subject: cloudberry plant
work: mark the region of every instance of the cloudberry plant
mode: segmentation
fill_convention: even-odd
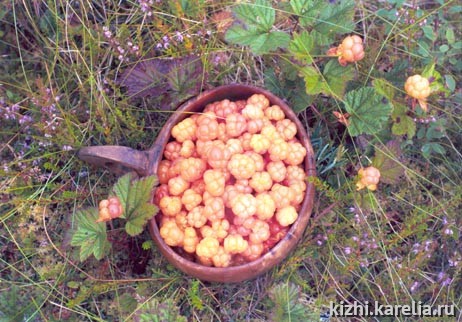
[[[362,190],[360,189],[366,188],[374,192],[377,188],[377,184],[379,183],[380,177],[381,176],[380,171],[376,168],[372,166],[370,166],[366,168],[361,168],[358,172],[359,178],[359,180],[356,184],[357,190]]]
[[[179,142],[181,143],[187,140],[195,140],[196,136],[196,132],[197,128],[196,124],[193,119],[189,118],[185,119],[174,126],[171,131],[171,135]]]

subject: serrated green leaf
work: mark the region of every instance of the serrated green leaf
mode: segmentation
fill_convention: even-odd
[[[80,247],[80,260],[83,261],[93,254],[97,260],[102,259],[109,249],[110,245],[107,239],[106,226],[105,222],[99,223],[95,222],[98,218],[98,208],[93,207],[81,210],[75,213],[75,221],[77,224],[77,229],[73,235],[71,241],[71,245],[74,246]]]
[[[456,82],[453,76],[451,75],[445,75],[444,77],[446,85],[450,92],[454,92],[456,87]]]
[[[133,173],[130,172],[119,178],[116,183],[113,187],[113,191],[118,198],[121,204],[124,211],[121,217],[121,218],[125,218],[125,214],[129,211],[130,211],[127,207],[127,201],[129,196],[130,184],[134,177]]]
[[[379,169],[381,176],[380,181],[385,183],[392,184],[397,183],[400,178],[404,173],[404,169],[403,165],[399,162],[402,152],[400,146],[400,142],[397,140],[393,140],[388,142],[385,146],[377,147],[375,155],[372,161],[372,165],[378,169]]]
[[[262,32],[252,27],[244,28],[240,26],[236,25],[228,29],[224,39],[229,42],[245,46],[249,46],[252,52],[257,55],[265,54],[275,50],[278,48],[286,48],[290,40],[290,36],[283,32],[278,31],[272,32]]]
[[[322,34],[342,34],[350,32],[354,30],[355,25],[353,19],[354,18],[355,2],[354,0],[344,0],[337,3],[325,3],[321,10],[317,21],[314,25],[315,30]]]
[[[313,1],[311,0],[291,0],[290,3],[290,5],[294,14],[301,16],[305,14],[309,9],[311,6]]]
[[[353,67],[350,65],[344,67],[339,64],[337,60],[330,60],[325,66],[323,70],[323,75],[326,81],[324,85],[323,92],[327,95],[329,95],[340,98],[343,97],[347,84],[354,76]]]
[[[294,34],[292,41],[290,41],[288,48],[289,52],[290,52],[294,55],[296,59],[302,60],[305,64],[310,64],[313,62],[313,58],[311,52],[313,48],[314,42],[312,36],[306,31],[304,31],[300,34]]]
[[[401,115],[403,116],[398,116],[394,119],[393,124],[391,129],[393,134],[396,135],[407,135],[408,139],[410,139],[414,137],[416,130],[416,125],[413,119],[410,117],[406,115]]]
[[[392,107],[388,101],[383,96],[379,94],[371,87],[364,87],[359,89],[348,92],[345,96],[345,109],[350,114],[348,130],[351,136],[356,136],[364,133],[367,134],[373,134],[379,131],[387,121],[392,111]]]
[[[372,83],[375,90],[381,95],[385,97],[390,101],[393,101],[395,94],[395,89],[393,85],[393,84],[384,79],[380,78],[379,79],[375,79]]]
[[[323,85],[321,75],[314,67],[310,66],[305,66],[307,67],[303,67],[300,71],[301,76],[304,78],[306,89],[306,93],[310,95],[315,95],[321,93],[323,90]]]
[[[236,6],[233,10],[237,18],[246,24],[254,27],[258,30],[263,31],[269,31],[273,25],[275,21],[275,9],[272,7],[270,2],[266,0],[256,0],[255,3],[242,3]]]

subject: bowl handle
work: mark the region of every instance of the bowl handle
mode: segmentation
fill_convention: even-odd
[[[97,146],[83,147],[78,151],[77,156],[84,161],[96,166],[108,168],[112,172],[119,175],[133,170],[137,172],[140,176],[144,176],[148,175],[149,165],[149,158],[147,152],[143,151],[139,151],[128,147],[120,146],[109,146]]]

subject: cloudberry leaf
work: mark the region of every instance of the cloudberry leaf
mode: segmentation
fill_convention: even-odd
[[[364,87],[348,92],[345,96],[345,109],[350,114],[348,130],[351,136],[357,136],[364,133],[367,134],[373,134],[379,131],[388,120],[392,110],[392,107],[388,100],[378,93],[371,87]]]
[[[416,125],[414,120],[406,114],[407,107],[401,104],[395,104],[393,110],[391,117],[392,117],[393,123],[391,130],[394,135],[407,135],[408,139],[410,139],[415,136],[416,130]]]
[[[152,191],[157,183],[157,178],[154,176],[149,176],[138,179],[134,179],[134,173],[128,173],[120,178],[114,186],[113,190],[121,202],[124,211],[121,217],[126,219],[126,223],[125,228],[128,234],[132,236],[138,235],[142,232],[147,221],[156,214],[158,210],[157,207],[150,202],[152,198]]]
[[[375,155],[372,161],[372,165],[379,170],[381,175],[380,180],[382,182],[392,184],[397,183],[402,175],[404,175],[404,167],[401,162],[402,152],[400,146],[400,142],[397,140],[393,140],[388,142],[385,146],[376,147]]]
[[[393,85],[385,79],[379,78],[377,79],[376,79],[372,82],[373,84],[374,89],[380,94],[386,98],[390,101],[394,100],[395,93],[395,89]]]
[[[311,52],[313,48],[314,44],[313,38],[311,36],[307,31],[303,31],[302,33],[298,34],[294,34],[293,39],[289,44],[288,49],[295,57],[297,59],[302,60],[305,64],[310,64],[313,62],[313,58]]]
[[[255,3],[242,3],[236,6],[233,10],[239,20],[250,26],[254,26],[257,30],[262,31],[268,31],[273,25],[275,21],[275,9],[272,7],[270,2],[266,0],[256,0]]]
[[[72,236],[71,245],[80,247],[80,261],[83,261],[93,254],[96,259],[100,260],[107,254],[111,246],[107,239],[106,227],[106,223],[97,223],[99,208],[91,207],[93,208],[84,209],[77,211],[74,216],[74,219],[77,225],[77,229]]]
[[[355,4],[355,0],[344,0],[334,3],[329,2],[329,3],[324,5],[321,10],[316,22],[314,25],[314,29],[320,33],[329,35],[340,34],[348,33],[353,31],[355,26],[353,19],[354,18]]]
[[[310,95],[314,95],[319,94],[323,91],[323,87],[322,78],[321,74],[317,71],[315,67],[311,66],[306,66],[301,69],[300,72],[304,79],[306,87],[306,93]]]
[[[336,97],[343,97],[348,81],[352,80],[354,76],[353,70],[353,66],[351,65],[344,67],[339,64],[337,60],[330,60],[325,66],[323,70],[323,75],[326,82],[323,87],[323,91],[326,95],[330,95]]]

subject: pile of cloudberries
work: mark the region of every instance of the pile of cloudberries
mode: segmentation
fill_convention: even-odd
[[[166,146],[157,172],[160,184],[155,193],[154,200],[162,212],[158,215],[161,236],[168,245],[187,258],[207,266],[224,267],[238,265],[255,260],[267,252],[281,240],[296,220],[306,191],[305,173],[302,167],[307,151],[297,138],[297,125],[286,117],[279,105],[272,105],[263,94],[254,94],[246,100],[232,101],[225,99],[207,105],[202,113],[194,114],[175,125],[171,131],[172,140]]]

